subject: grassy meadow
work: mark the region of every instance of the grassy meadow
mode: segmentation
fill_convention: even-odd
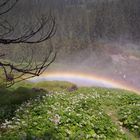
[[[140,136],[140,96],[134,93],[127,91],[115,89],[98,88],[92,87],[91,88],[81,87],[77,88],[77,86],[71,83],[54,81],[55,82],[44,82],[36,83],[24,82],[17,84],[12,87],[8,89],[0,89],[0,140],[88,140],[139,140]]]

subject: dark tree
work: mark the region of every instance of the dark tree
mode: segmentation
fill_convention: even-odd
[[[18,22],[16,24],[12,25],[13,23],[7,18],[9,13],[13,10],[20,0],[1,0],[0,3],[0,44],[9,48],[13,46],[13,44],[20,44],[18,45],[25,44],[23,45],[30,44],[37,44],[50,39],[55,34],[56,28],[55,19],[51,14],[47,15],[39,13],[39,16],[35,15],[33,15],[34,19],[34,21],[26,21],[30,23],[28,23],[20,25],[20,27],[17,26]],[[11,86],[15,83],[33,77],[38,76],[43,73],[50,64],[55,60],[56,56],[56,52],[54,52],[54,48],[50,45],[47,51],[40,61],[36,60],[34,57],[34,47],[31,47],[31,50],[30,57],[22,57],[21,60],[15,63],[6,57],[7,53],[0,52],[0,78],[1,84],[6,86],[7,87]]]

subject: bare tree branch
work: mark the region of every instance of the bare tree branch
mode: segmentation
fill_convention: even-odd
[[[55,34],[56,30],[56,26],[55,19],[52,17],[48,18],[50,19],[45,20],[46,19],[41,19],[39,27],[36,29],[35,28],[31,30],[30,28],[24,35],[23,35],[17,38],[13,39],[5,38],[7,39],[0,39],[0,43],[5,44],[11,44],[15,43],[13,44],[20,43],[28,43],[32,44],[35,43],[39,43],[49,39]],[[43,29],[44,29],[44,28],[47,23],[50,25],[50,28],[45,35],[42,35],[39,39],[32,41],[32,38],[33,40],[35,36]],[[48,20],[49,20],[50,23],[48,23]]]
[[[15,38],[13,35],[10,34],[14,33],[19,30],[18,28],[11,25],[10,21],[6,20],[8,19],[3,19],[2,15],[8,14],[9,10],[10,12],[19,0],[13,0],[14,2],[11,4],[9,4],[12,0],[6,0],[1,3],[0,4],[0,15],[0,30],[3,31],[0,35],[0,44],[5,45],[18,44],[22,43],[23,44],[37,44],[50,39],[53,37],[56,31],[56,25],[55,18],[50,14],[47,18],[44,16],[40,15],[39,19],[36,16],[36,21],[31,27],[28,25],[23,25],[24,31],[23,33],[19,34],[17,34]],[[4,87],[9,87],[16,83],[30,78],[33,77],[41,75],[54,61],[56,58],[56,53],[51,43],[48,49],[47,47],[48,50],[47,50],[43,60],[37,60],[35,59],[34,48],[31,48],[30,57],[23,56],[20,63],[15,63],[6,58],[6,61],[4,58],[6,54],[1,52],[0,57],[0,68],[2,83],[6,86]],[[13,46],[8,46],[11,47]]]
[[[0,12],[0,16],[1,16],[9,12],[10,10],[13,9],[14,6],[15,6],[19,0],[7,0],[5,1],[0,5],[0,8],[2,9],[2,11]],[[7,6],[12,1],[12,4],[10,6],[8,6],[8,8],[5,8],[5,6]],[[14,2],[13,1],[14,1]],[[5,9],[4,8],[5,8]],[[4,9],[4,10],[3,10]]]

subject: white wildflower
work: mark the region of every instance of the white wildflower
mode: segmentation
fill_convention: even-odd
[[[54,125],[58,125],[60,122],[61,117],[57,114],[56,113],[53,119],[50,120],[56,124]]]

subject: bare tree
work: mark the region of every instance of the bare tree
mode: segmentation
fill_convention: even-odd
[[[0,3],[0,44],[3,45],[10,47],[11,44],[36,44],[51,39],[51,37],[55,34],[56,28],[55,18],[50,14],[49,16],[40,15],[38,18],[36,15],[36,22],[30,26],[28,24],[24,25],[23,24],[24,31],[15,35],[16,30],[20,30],[15,26],[14,26],[3,16],[7,14],[15,7],[19,0],[2,0]],[[0,71],[1,85],[3,85],[7,87],[11,86],[17,82],[33,77],[38,76],[43,73],[50,64],[55,60],[56,56],[56,52],[54,52],[54,49],[51,44],[43,57],[43,60],[40,62],[34,59],[34,48],[31,48],[31,53],[29,58],[23,57],[22,58],[20,62],[16,63],[9,60],[5,59],[6,53],[1,53],[0,51]]]

